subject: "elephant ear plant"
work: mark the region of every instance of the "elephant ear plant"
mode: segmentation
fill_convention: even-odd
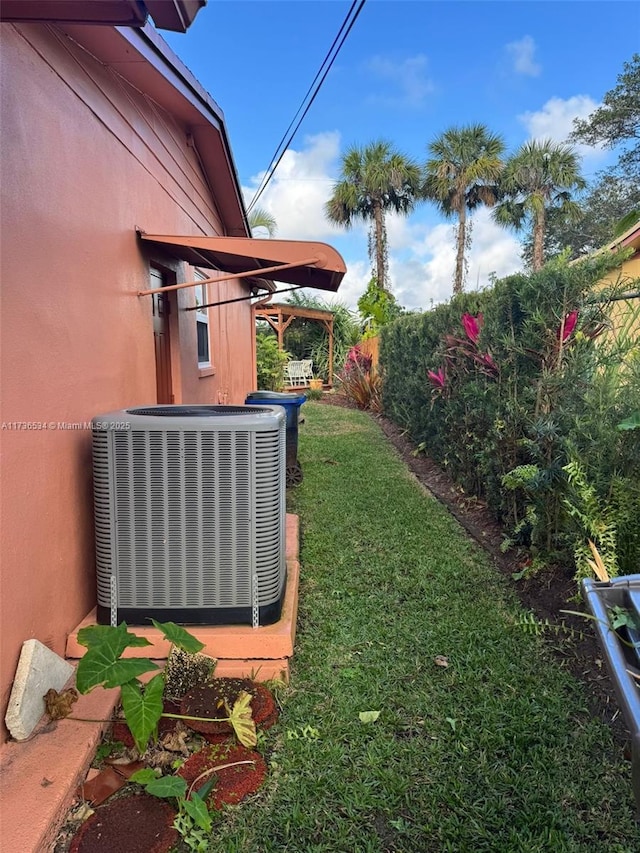
[[[152,768],[146,768],[133,774],[131,780],[143,786],[147,793],[163,799],[176,799],[178,810],[173,826],[180,834],[187,847],[195,853],[204,853],[208,850],[213,826],[213,818],[206,803],[207,795],[215,783],[215,779],[211,779],[197,792],[190,789],[185,780],[178,776],[166,776],[158,777]],[[212,768],[213,772],[221,768]]]
[[[96,687],[113,688],[120,687],[123,712],[137,749],[142,754],[146,749],[151,739],[156,740],[159,720],[162,716],[180,719],[203,719],[163,712],[163,696],[166,676],[160,671],[143,686],[139,679],[140,675],[160,669],[149,657],[122,658],[126,648],[137,648],[152,645],[147,639],[130,633],[125,622],[117,626],[91,625],[78,632],[78,641],[88,649],[78,664],[76,675],[76,686],[79,693],[86,694]],[[250,708],[251,696],[242,691],[232,707],[225,707],[228,717],[216,721],[229,722],[242,746],[251,747],[256,744],[256,731]],[[155,627],[176,647],[190,654],[200,652],[204,645],[182,627],[172,622],[162,623],[152,620]]]

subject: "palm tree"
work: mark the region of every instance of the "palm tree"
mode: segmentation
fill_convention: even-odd
[[[532,267],[535,272],[544,265],[544,243],[547,213],[553,209],[568,222],[577,221],[581,215],[581,208],[571,197],[571,190],[582,190],[587,185],[580,173],[579,159],[574,149],[567,145],[549,140],[526,142],[507,162],[501,181],[503,197],[494,210],[494,220],[504,226],[520,230],[528,224],[532,229],[533,246]]]
[[[249,213],[248,220],[249,226],[252,234],[259,228],[265,228],[269,238],[273,238],[277,231],[277,224],[275,218],[264,208],[256,207]]]
[[[491,133],[482,123],[460,127],[452,127],[443,133],[427,147],[432,157],[427,162],[425,168],[424,196],[437,204],[441,212],[448,217],[457,217],[458,222],[456,238],[457,251],[453,288],[454,293],[462,292],[464,279],[465,251],[469,247],[470,233],[467,214],[482,204],[493,206],[497,200],[496,185],[504,165],[501,156],[504,150],[502,137]]]
[[[325,215],[331,222],[350,228],[356,220],[370,222],[369,255],[372,262],[379,287],[384,290],[388,289],[387,280],[387,249],[385,215],[388,211],[407,214],[413,209],[420,190],[420,169],[417,163],[395,150],[389,142],[379,140],[362,148],[355,146],[348,149],[343,157],[340,179],[334,185],[331,198],[325,205]]]

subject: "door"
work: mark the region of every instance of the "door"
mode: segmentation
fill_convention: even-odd
[[[158,404],[174,403],[171,373],[171,351],[169,321],[170,307],[169,294],[156,293],[152,295],[153,326],[155,353],[157,400]],[[154,289],[162,287],[166,284],[162,271],[151,267],[150,272],[150,287]]]

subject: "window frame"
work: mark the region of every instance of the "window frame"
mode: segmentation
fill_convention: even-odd
[[[201,371],[211,371],[213,367],[211,359],[211,340],[210,335],[211,325],[208,307],[203,309],[195,311],[196,325],[196,352],[198,369]],[[208,300],[208,290],[206,280],[208,276],[196,268],[194,272],[195,281],[202,280],[203,284],[198,284],[194,289],[195,302],[197,307],[199,296],[203,301],[199,304],[206,305]],[[207,356],[206,360],[201,360],[200,353],[200,346],[199,325],[204,326],[206,336],[207,352]]]

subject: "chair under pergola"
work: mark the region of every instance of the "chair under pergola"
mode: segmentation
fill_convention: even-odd
[[[334,335],[333,331],[334,315],[332,311],[292,305],[275,303],[257,306],[254,310],[256,319],[264,320],[273,328],[277,335],[278,347],[280,351],[284,351],[284,334],[286,330],[295,319],[305,319],[318,322],[324,326],[328,334],[328,375],[324,383],[325,386],[331,388],[333,384],[333,357]],[[292,390],[299,388],[299,384],[294,385],[290,384],[288,388]]]

